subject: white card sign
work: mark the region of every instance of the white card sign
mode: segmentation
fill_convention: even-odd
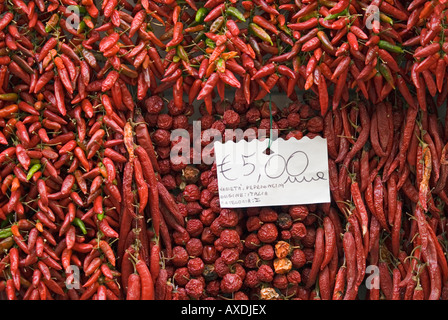
[[[220,206],[226,208],[292,205],[330,202],[330,193],[328,169],[327,141],[321,137],[311,139],[305,137],[299,140],[292,138],[287,140],[279,138],[271,141],[270,152],[265,152],[269,145],[269,139],[262,140],[254,139],[249,142],[242,140],[237,142],[229,141],[223,143],[219,141],[214,141],[214,148],[217,170]]]

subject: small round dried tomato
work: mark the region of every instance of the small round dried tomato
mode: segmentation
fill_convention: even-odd
[[[249,106],[246,102],[245,100],[240,102],[235,100],[232,104],[232,109],[236,111],[237,113],[242,114],[246,112]]]
[[[274,242],[277,238],[278,234],[278,232],[277,228],[274,223],[266,223],[262,225],[258,231],[258,237],[262,242],[266,243],[270,243]]]
[[[176,230],[175,230],[172,235],[173,235],[173,242],[177,245],[182,246],[186,244],[190,239],[191,238],[188,232],[180,232]]]
[[[144,105],[148,113],[157,115],[160,114],[163,108],[164,104],[163,100],[160,96],[154,95],[150,97],[149,97],[144,101]]]
[[[177,290],[177,291],[176,295],[178,300],[189,300],[189,298],[186,292],[186,289],[183,287],[179,287]]]
[[[186,244],[185,249],[186,249],[189,256],[198,257],[202,255],[203,247],[202,241],[200,239],[196,238],[191,238]]]
[[[316,229],[313,227],[307,227],[307,232],[304,238],[301,239],[301,242],[304,247],[306,247],[313,248],[315,243],[316,235]]]
[[[294,283],[289,283],[286,289],[280,289],[282,295],[290,297],[295,297],[291,300],[298,299],[296,297],[298,289],[299,289],[299,285]]]
[[[278,214],[273,209],[267,208],[262,208],[260,211],[259,217],[262,222],[273,222],[277,221],[278,217]]]
[[[309,300],[310,293],[310,289],[306,289],[306,288],[302,286],[298,286],[296,295],[297,297],[298,298],[302,300]]]
[[[158,114],[154,114],[146,113],[144,117],[145,121],[148,125],[148,126],[152,128],[157,126],[157,120],[159,115]]]
[[[249,123],[254,123],[258,122],[261,118],[261,114],[259,109],[255,107],[251,107],[246,113],[246,118]]]
[[[249,298],[244,292],[240,291],[236,292],[233,296],[233,299],[236,300],[249,300]]]
[[[290,259],[293,265],[293,267],[298,269],[302,267],[306,264],[307,260],[305,254],[302,249],[296,248],[294,249],[293,250]]]
[[[286,117],[289,113],[298,112],[302,104],[302,102],[300,101],[293,101],[293,102],[289,104],[289,105],[282,109],[282,110],[284,117],[286,114]]]
[[[278,120],[277,123],[280,130],[285,130],[289,128],[289,124],[287,119],[286,118],[282,118]]]
[[[203,210],[202,210],[199,216],[199,218],[205,227],[206,226],[210,226],[212,223],[216,218],[216,214],[210,209],[205,209]]]
[[[175,285],[184,286],[187,284],[191,277],[187,267],[181,267],[176,269],[173,276]]]
[[[211,181],[213,177],[213,173],[209,170],[207,171],[205,171],[200,174],[200,182],[203,187],[207,187],[210,182]]]
[[[160,129],[170,130],[171,129],[173,124],[173,117],[167,114],[160,114],[157,120],[157,127]]]
[[[195,216],[201,213],[203,209],[203,208],[198,201],[190,201],[185,204],[185,206],[187,213],[188,216]]]
[[[244,258],[244,266],[249,269],[253,269],[258,268],[258,266],[260,262],[260,257],[259,257],[257,252],[255,251],[250,251]]]
[[[274,276],[274,272],[272,268],[268,265],[266,264],[262,264],[257,271],[257,276],[260,282],[272,282]]]
[[[165,175],[170,173],[171,171],[171,167],[170,160],[168,159],[160,159],[156,162],[158,162],[159,169],[159,173],[162,175]]]
[[[222,209],[217,219],[219,219],[221,225],[226,228],[230,228],[235,227],[238,223],[239,219],[238,214],[235,210],[227,209]]]
[[[168,113],[172,116],[176,116],[181,114],[185,114],[186,106],[186,105],[184,102],[180,108],[174,104],[174,100],[170,100],[167,105]]]
[[[164,185],[167,190],[172,190],[176,188],[177,186],[175,179],[171,174],[163,175],[161,181],[163,185]]]
[[[213,297],[217,297],[220,293],[220,281],[218,280],[215,280],[208,282],[206,288],[206,293],[211,296]]]
[[[172,129],[185,129],[185,131],[188,127],[188,119],[185,115],[181,114],[182,115],[177,115],[172,118]]]
[[[222,245],[226,248],[232,248],[237,247],[239,242],[240,242],[240,237],[237,231],[232,229],[224,229],[219,236],[222,241]]]
[[[235,248],[237,249],[240,254],[243,252],[245,247],[244,246],[243,241],[240,241]],[[241,237],[243,235],[240,235],[240,239]]]
[[[231,273],[238,275],[243,281],[246,275],[246,271],[244,267],[239,263],[234,263],[231,267]]]
[[[222,120],[215,120],[213,124],[212,125],[211,129],[215,129],[222,135],[224,134],[226,127],[226,126]]]
[[[202,258],[204,262],[209,264],[214,263],[219,256],[217,251],[215,247],[212,245],[206,245],[203,247],[202,254]]]
[[[291,237],[291,232],[288,230],[282,230],[280,233],[280,238],[284,241],[286,241],[291,240],[292,236]]]
[[[301,276],[299,271],[295,270],[290,270],[292,271],[288,272],[286,276],[287,276],[288,282],[297,284],[301,283]]]
[[[189,272],[192,276],[196,277],[200,275],[201,275],[204,270],[204,263],[202,259],[198,257],[194,258],[193,258],[188,261],[187,266]]]
[[[303,251],[305,255],[306,261],[307,263],[311,263],[313,260],[315,252],[313,248],[303,248]]]
[[[289,210],[289,214],[293,220],[297,220],[299,221],[303,220],[308,216],[309,212],[307,206],[299,205],[297,206],[291,206]]]
[[[189,258],[189,256],[185,248],[181,246],[175,246],[173,249],[173,255],[172,262],[174,266],[178,267],[182,267],[187,265]]]
[[[193,299],[199,299],[203,293],[204,289],[204,285],[200,280],[196,279],[193,278],[192,280],[191,278],[185,286],[185,289],[188,296]]]
[[[188,219],[187,223],[186,224],[186,229],[188,233],[189,233],[191,237],[196,237],[200,236],[202,232],[204,227],[202,223],[199,219],[194,218],[192,219]]]
[[[306,226],[310,226],[314,224],[317,220],[317,216],[313,214],[311,214],[307,216],[303,221],[303,222]]]
[[[203,189],[201,192],[199,201],[202,206],[207,208],[210,207],[210,203],[211,201],[214,196],[208,189]]]
[[[162,159],[166,159],[170,158],[171,147],[167,146],[156,146],[155,150],[158,155],[159,158]],[[174,163],[173,161],[172,163]]]
[[[222,240],[221,238],[217,238],[214,242],[213,244],[216,249],[216,250],[220,252],[224,250],[225,248],[222,244]]]
[[[153,134],[152,136],[152,140],[156,146],[169,147],[171,142],[170,137],[171,136],[170,131],[162,129],[156,129]]]
[[[309,266],[303,268],[301,273],[302,281],[303,283],[307,283],[311,270],[311,267],[307,267]]]
[[[316,114],[315,112],[310,106],[306,104],[302,104],[299,111],[299,114],[302,119],[306,119],[310,118]]]
[[[221,136],[222,133],[216,129],[212,128],[211,128],[201,132],[200,139],[200,144],[202,148],[204,148],[210,145],[210,144],[217,136]],[[195,145],[197,145],[197,140],[195,140]]]
[[[227,273],[223,278],[221,281],[220,287],[223,293],[232,293],[238,291],[242,286],[243,282],[241,278],[238,275],[230,273]]]
[[[249,216],[246,222],[246,228],[248,232],[251,232],[259,230],[263,223],[262,222],[258,216]]]
[[[256,270],[249,270],[246,274],[246,276],[244,280],[244,285],[249,288],[254,288],[259,285],[260,281],[258,278]]]
[[[226,110],[223,115],[223,123],[228,127],[232,128],[236,128],[238,125],[240,121],[240,117],[238,113],[233,110]]]
[[[292,238],[295,239],[302,239],[306,236],[307,232],[307,228],[306,227],[303,223],[299,222],[297,222],[293,224],[290,230]]]
[[[299,114],[297,113],[289,113],[287,117],[288,125],[292,128],[297,128],[299,126],[301,119]]]
[[[215,219],[210,226],[210,229],[213,234],[218,237],[220,236],[221,232],[225,229],[222,225],[220,221],[217,219]]]
[[[216,177],[213,177],[210,181],[208,185],[207,186],[207,190],[209,190],[213,195],[217,195],[219,191],[218,180]]]
[[[209,114],[201,116],[199,120],[201,125],[201,130],[206,130],[211,128],[215,120],[213,116]]]
[[[247,249],[252,250],[257,250],[258,247],[261,246],[261,242],[259,239],[257,234],[255,233],[251,233],[245,237],[244,245]]]
[[[288,285],[288,281],[286,275],[282,274],[276,274],[274,277],[273,281],[272,283],[275,288],[282,289],[286,289]]]
[[[258,254],[261,259],[266,261],[274,259],[275,256],[274,249],[272,246],[273,245],[266,244],[257,249]]]
[[[277,224],[279,227],[279,228],[284,230],[289,229],[292,225],[292,219],[290,215],[286,213],[280,213],[278,216]]]
[[[203,231],[201,234],[201,241],[205,244],[213,244],[214,240],[215,242],[216,237],[211,230],[210,227],[204,227]]]
[[[224,261],[221,257],[220,257],[216,259],[214,263],[215,270],[219,277],[224,277],[224,275],[230,273],[230,268]]]
[[[187,208],[185,204],[181,202],[178,202],[177,204],[179,211],[179,212],[183,217],[187,217],[188,213]]]
[[[200,199],[201,193],[201,192],[198,186],[194,184],[189,184],[187,185],[186,185],[183,191],[183,198],[188,202],[198,201]]]
[[[318,133],[323,131],[324,127],[324,122],[322,117],[320,116],[315,116],[307,121],[307,130],[312,133]]]
[[[189,162],[189,159],[183,156],[179,156],[177,157],[171,157],[169,161],[170,167],[170,169],[176,172],[181,172],[185,169]]]
[[[266,136],[269,136],[270,132],[270,129],[277,130],[279,129],[276,121],[272,121],[272,124],[269,118],[263,118],[260,122],[259,126],[259,130],[263,130],[266,132]]]
[[[233,248],[225,248],[221,253],[221,257],[225,263],[229,265],[235,263],[239,258],[239,253],[237,249]]]

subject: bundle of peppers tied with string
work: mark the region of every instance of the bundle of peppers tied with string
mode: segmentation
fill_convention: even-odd
[[[446,0],[316,0],[184,0],[1,0],[0,13],[0,300],[341,300],[438,300],[448,298],[448,265],[446,256],[447,150],[448,134],[446,103],[448,84],[446,77],[448,44]],[[327,139],[331,202],[323,204],[228,209],[220,207],[216,164],[192,164],[198,141],[187,141],[191,159],[178,163],[170,158],[171,149],[186,141],[170,140],[174,129],[194,130],[194,120],[201,120],[200,148],[204,149],[212,140],[206,130],[212,128],[224,135],[227,129],[277,130],[283,139],[321,136]],[[285,103],[276,103],[276,97],[284,98]]]

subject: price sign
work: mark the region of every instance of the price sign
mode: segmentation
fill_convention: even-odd
[[[328,170],[327,140],[320,137],[311,138],[305,137],[299,140],[295,139],[284,140],[280,138],[272,141],[268,153],[269,142],[268,138],[262,141],[255,139],[249,142],[242,140],[237,142],[229,141],[223,143],[219,141],[214,142],[214,149],[217,169],[220,205],[223,208],[227,208],[292,205],[330,202],[330,192]]]

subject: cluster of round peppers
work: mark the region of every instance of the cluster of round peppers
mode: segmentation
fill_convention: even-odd
[[[364,280],[366,263],[380,267],[380,287],[369,291],[369,299],[440,299],[446,295],[447,268],[444,245],[447,164],[444,150],[448,135],[437,108],[446,105],[448,82],[445,78],[448,47],[446,39],[446,1],[345,0],[339,1],[208,0],[204,2],[167,0],[47,1],[10,0],[0,2],[0,168],[1,186],[0,209],[1,229],[0,294],[3,299],[197,299],[210,298],[247,299],[355,299]],[[186,168],[169,162],[169,131],[178,128],[189,128],[197,105],[204,121],[219,128],[278,128],[289,138],[322,134],[328,141],[332,204],[318,206],[241,211],[237,213],[219,208],[216,185],[186,177]],[[183,261],[181,248],[192,239],[202,239],[201,225],[215,221],[207,268],[195,257]],[[238,261],[259,247],[245,247],[237,240],[257,233],[261,258],[247,268]],[[265,101],[271,94],[281,92],[293,102],[281,111]],[[192,259],[189,282],[175,273]],[[213,193],[198,206],[197,189]],[[215,175],[214,169],[202,165],[195,169]],[[82,271],[80,279],[74,279],[73,266]],[[306,217],[295,217],[297,209],[307,212]],[[258,224],[252,225],[247,216],[257,217]],[[223,218],[210,216],[209,207]],[[289,220],[306,224],[293,227]],[[414,219],[404,219],[407,211]],[[226,103],[230,93],[234,101]]]

